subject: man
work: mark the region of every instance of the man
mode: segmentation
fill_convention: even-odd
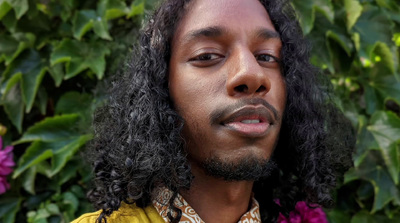
[[[350,130],[348,123],[329,100],[329,96],[309,61],[308,50],[293,12],[288,2],[279,0],[170,0],[163,3],[144,30],[140,40],[139,52],[128,73],[114,85],[108,104],[96,116],[93,158],[96,188],[89,193],[89,198],[100,211],[84,215],[74,222],[92,222],[96,221],[120,222],[274,222],[280,212],[287,215],[298,201],[304,200],[310,203],[328,207],[332,205],[331,191],[335,186],[336,180],[351,164],[351,151],[352,141],[348,134]]]

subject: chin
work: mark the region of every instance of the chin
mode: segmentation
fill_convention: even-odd
[[[274,170],[276,170],[277,166],[273,159],[274,158],[263,158],[253,154],[243,156],[232,161],[215,156],[210,157],[201,162],[202,167],[208,175],[228,181],[256,181],[264,178],[268,178]]]

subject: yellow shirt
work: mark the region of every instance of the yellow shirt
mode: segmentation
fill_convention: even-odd
[[[111,216],[107,216],[107,223],[164,223],[163,219],[154,207],[151,205],[145,208],[140,208],[133,204],[129,205],[129,204],[122,203],[120,208],[112,213]],[[84,214],[71,223],[95,223],[101,212],[101,210],[91,213]]]

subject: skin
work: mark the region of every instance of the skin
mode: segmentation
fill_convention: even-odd
[[[204,171],[201,164],[206,158],[215,157],[225,162],[234,163],[246,157],[255,157],[268,160],[273,152],[281,126],[282,115],[285,108],[286,98],[285,80],[281,73],[279,61],[282,43],[264,7],[256,0],[196,0],[190,4],[186,13],[179,24],[172,41],[169,80],[170,94],[176,109],[186,122],[182,134],[185,140],[188,157],[195,178],[190,190],[180,192],[183,196],[205,222],[237,222],[244,213],[248,211],[252,191],[253,181],[238,181],[230,182],[211,176]],[[261,123],[241,123],[250,120]]]

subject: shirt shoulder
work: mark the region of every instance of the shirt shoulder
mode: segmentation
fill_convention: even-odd
[[[111,214],[112,215],[107,217],[107,223],[164,223],[163,219],[158,213],[156,209],[151,205],[145,208],[140,208],[133,204],[127,204],[123,203],[119,209]],[[71,222],[73,223],[95,223],[101,212],[101,210],[98,211],[84,214],[78,218]]]

